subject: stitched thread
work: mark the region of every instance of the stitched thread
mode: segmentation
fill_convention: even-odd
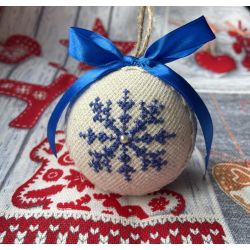
[[[164,149],[153,151],[149,150],[146,146],[154,142],[165,145],[168,140],[176,137],[176,133],[170,133],[161,127],[154,135],[147,132],[147,127],[150,125],[154,125],[158,126],[164,123],[164,119],[160,116],[165,106],[155,99],[148,104],[143,101],[139,102],[139,116],[134,118],[131,116],[129,111],[135,106],[135,102],[129,97],[129,90],[124,89],[122,98],[117,103],[121,110],[121,115],[116,119],[112,117],[111,112],[113,104],[109,99],[104,105],[98,96],[89,105],[94,115],[92,121],[101,123],[105,128],[110,130],[113,134],[108,135],[107,133],[103,132],[95,133],[92,128],[88,128],[86,132],[80,132],[79,136],[85,140],[92,147],[88,152],[92,159],[89,162],[89,166],[97,172],[105,169],[108,173],[112,172],[111,160],[117,158],[121,163],[120,167],[116,171],[124,176],[125,181],[132,181],[131,175],[136,171],[131,165],[131,150],[141,163],[141,171],[147,171],[150,167],[155,168],[156,171],[160,171],[164,165],[167,166],[167,161],[162,159],[166,152]],[[103,144],[108,141],[113,143],[109,146],[105,144],[101,151],[95,150],[92,145],[96,140]],[[130,128],[128,124],[133,121],[134,125]]]

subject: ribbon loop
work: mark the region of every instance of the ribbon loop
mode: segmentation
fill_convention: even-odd
[[[170,85],[178,92],[182,95],[198,119],[203,132],[207,153],[205,161],[207,169],[213,136],[213,125],[211,117],[205,105],[200,97],[188,83],[188,82],[179,75],[164,64],[186,56],[192,53],[207,42],[215,38],[204,17],[203,16],[169,33],[151,45],[143,57],[124,56],[110,40],[94,32],[78,28],[71,28],[70,33],[69,52],[71,56],[82,62],[98,67],[88,72],[75,82],[66,92],[60,100],[53,112],[50,118],[47,131],[49,144],[54,154],[56,155],[55,140],[55,134],[58,122],[64,110],[68,105],[72,105],[77,98],[89,87],[104,76],[116,70],[126,66],[137,66],[142,68],[146,71],[162,80],[166,85]]]
[[[111,63],[114,61],[121,60],[123,56],[116,46],[108,39],[94,32],[76,27],[69,28],[69,54],[74,58],[79,61],[86,63],[92,66],[100,66]]]
[[[187,56],[191,54],[198,49],[203,45],[209,41],[210,41],[216,38],[209,26],[204,16],[201,17],[169,33],[161,38],[155,42],[149,47],[145,53],[144,57],[164,64],[178,59]]]

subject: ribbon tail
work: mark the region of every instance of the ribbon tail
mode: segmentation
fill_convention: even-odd
[[[203,134],[206,148],[205,167],[206,171],[207,171],[210,153],[212,144],[213,136],[213,123],[209,112],[206,106],[198,94],[191,86],[187,81],[167,66],[160,64],[151,67],[145,66],[144,69],[150,73],[161,79],[167,85],[171,86],[178,92],[182,95],[188,104],[195,114],[200,124]]]
[[[57,154],[55,144],[55,135],[57,126],[60,119],[61,115],[66,107],[76,99],[80,93],[82,94],[89,86],[99,79],[113,71],[122,67],[123,66],[120,61],[111,65],[109,65],[94,69],[88,72],[80,78],[67,90],[58,103],[52,113],[48,123],[47,134],[48,141],[50,145],[50,147],[54,155],[57,156]]]

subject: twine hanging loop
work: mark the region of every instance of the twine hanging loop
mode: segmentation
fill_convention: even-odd
[[[135,56],[138,57],[142,56],[146,50],[148,46],[148,44],[150,40],[151,35],[153,26],[153,14],[152,7],[148,6],[144,6],[140,7],[137,20],[138,28],[137,43],[135,51]],[[146,28],[145,25],[146,14],[147,16],[147,26]],[[144,35],[144,39],[143,37]]]

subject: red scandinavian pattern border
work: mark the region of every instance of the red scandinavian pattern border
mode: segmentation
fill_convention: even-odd
[[[116,244],[120,243],[141,244],[141,243],[164,244],[172,243],[179,244],[183,243],[204,244],[214,243],[219,244],[227,243],[225,238],[225,234],[221,225],[218,221],[209,219],[198,220],[195,218],[188,219],[184,217],[174,218],[162,222],[152,223],[152,221],[145,221],[143,226],[139,224],[134,224],[130,223],[126,225],[122,223],[116,223],[110,220],[105,221],[71,217],[67,218],[61,217],[31,217],[27,218],[23,217],[15,217],[2,216],[0,219],[0,243],[69,243],[73,244],[78,243],[103,243]]]

